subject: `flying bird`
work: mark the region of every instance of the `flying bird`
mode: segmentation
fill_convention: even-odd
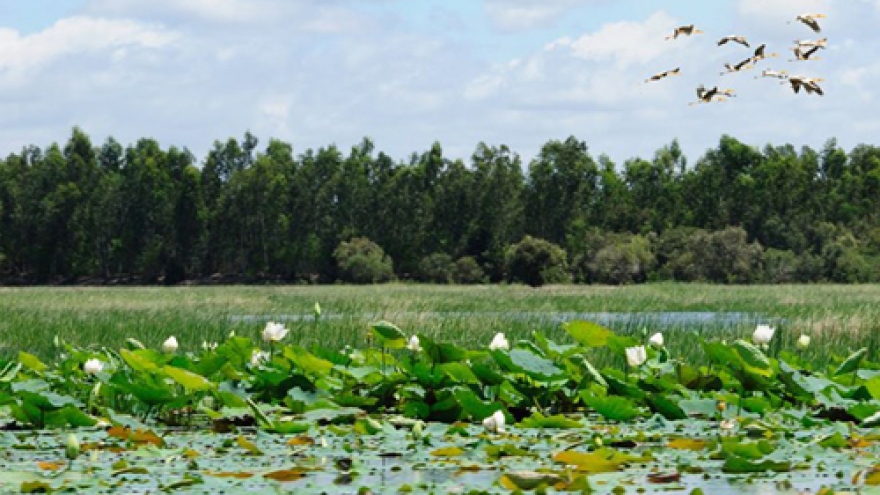
[[[740,44],[746,47],[750,47],[750,46],[747,40],[744,36],[734,35],[729,35],[721,38],[717,43],[718,47],[732,41]]]
[[[815,93],[824,97],[824,93],[818,83],[824,80],[821,78],[810,78],[802,76],[790,76],[788,80],[794,92],[799,93],[800,89],[803,88],[807,94],[811,94]]]
[[[696,28],[694,24],[689,25],[681,26],[675,28],[673,34],[664,38],[667,40],[671,39],[675,39],[681,35],[689,35],[703,33],[703,31]]]
[[[797,46],[802,48],[819,47],[825,50],[827,43],[827,38],[822,38],[815,40],[797,40],[794,42]]]
[[[704,85],[701,84],[696,90],[698,100],[694,102],[689,103],[689,105],[694,105],[704,103],[710,103],[714,101],[724,101],[727,99],[721,95],[729,96],[735,96],[734,91],[730,89],[720,90],[715,86],[710,89],[706,89]]]
[[[751,56],[751,60],[754,64],[761,60],[768,58],[776,57],[779,55],[776,53],[765,53],[766,48],[766,44],[762,44],[756,48],[752,57]]]
[[[792,49],[796,58],[790,61],[799,61],[818,60],[818,57],[812,57],[818,50],[821,47],[815,46],[807,50],[802,50],[800,46],[797,46]]]
[[[721,75],[737,72],[742,70],[751,68],[750,62],[754,59],[750,57],[732,66],[730,63],[725,63],[724,65],[727,70],[721,73]]]
[[[755,76],[756,79],[762,77],[769,77],[781,79],[788,79],[788,74],[785,70],[777,71],[768,69],[762,70],[761,76]]]
[[[817,33],[821,32],[821,28],[817,20],[817,19],[826,17],[826,14],[818,14],[806,13],[800,15],[796,17],[796,20],[801,22],[810,28]]]
[[[680,75],[680,68],[678,67],[671,70],[664,71],[653,75],[649,78],[645,80],[646,84],[648,82],[657,81],[670,76],[675,76]]]

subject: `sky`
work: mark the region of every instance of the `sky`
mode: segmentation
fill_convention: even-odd
[[[362,0],[0,0],[0,155],[21,151],[22,146],[64,143],[77,125],[99,146],[110,136],[127,146],[146,136],[165,146],[188,147],[201,162],[215,140],[240,139],[248,130],[259,138],[261,150],[272,137],[291,143],[296,154],[334,144],[345,151],[368,136],[378,149],[401,161],[440,142],[447,158],[469,160],[478,143],[507,146],[529,163],[547,141],[572,136],[587,143],[594,158],[604,153],[618,164],[635,157],[651,159],[657,150],[677,139],[692,164],[726,134],[757,147],[788,144],[820,148],[832,137],[847,151],[859,144],[880,145],[880,0]],[[739,44],[715,45],[718,38],[737,33],[777,54],[740,73],[721,75],[724,62],[736,63],[752,54]],[[764,68],[821,78],[825,97],[795,93],[778,79],[756,78]],[[815,61],[792,62],[793,41],[828,37],[828,46]],[[698,84],[736,89],[736,97],[719,103],[692,105]],[[804,12],[824,13],[821,36],[793,19]],[[675,26],[694,24],[705,33],[665,41]],[[646,84],[651,74],[678,67],[682,75]]]

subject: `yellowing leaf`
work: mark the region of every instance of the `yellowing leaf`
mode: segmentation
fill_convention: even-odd
[[[211,381],[200,375],[174,366],[167,365],[163,367],[163,371],[176,382],[191,391],[205,391],[213,389],[214,385]]]
[[[221,478],[227,478],[246,479],[254,476],[253,473],[245,472],[221,472],[203,471],[204,474],[209,476]]]
[[[48,368],[46,364],[45,364],[36,356],[23,351],[19,351],[18,359],[21,364],[26,367],[32,370],[39,372],[43,371]]]
[[[707,442],[703,440],[683,438],[676,438],[668,442],[667,447],[675,449],[697,451],[706,449]]]
[[[296,481],[306,476],[305,472],[301,470],[279,470],[264,474],[263,477],[275,480],[281,482],[287,482]]]
[[[133,431],[130,428],[118,426],[114,426],[106,430],[109,436],[123,440],[139,444],[151,444],[160,447],[164,446],[164,440],[153,432],[154,431],[140,429]]]
[[[312,437],[306,436],[296,436],[287,441],[287,444],[292,446],[307,445],[314,445],[315,441]]]
[[[865,485],[875,486],[880,485],[880,464],[876,464],[872,469],[867,472],[865,479]]]
[[[439,457],[453,457],[462,455],[464,452],[464,450],[458,447],[447,447],[443,448],[437,449],[431,452],[431,455]]]
[[[650,457],[638,457],[625,454],[607,448],[605,449],[600,449],[594,452],[564,451],[553,456],[553,462],[576,466],[579,472],[594,473],[611,472],[616,471],[623,465],[632,462],[641,462],[650,460]]]
[[[40,469],[50,471],[54,471],[59,469],[67,465],[67,462],[54,461],[56,462],[48,461],[40,461],[36,464]]]
[[[503,487],[513,491],[518,490],[524,490],[529,491],[534,490],[542,486],[552,486],[563,481],[563,478],[559,474],[527,471],[513,472],[503,475],[499,482]]]
[[[242,435],[239,435],[236,440],[237,444],[241,447],[248,451],[252,454],[257,455],[262,455],[263,453],[255,444],[246,438]]]

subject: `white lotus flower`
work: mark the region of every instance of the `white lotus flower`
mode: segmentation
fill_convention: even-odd
[[[643,364],[647,359],[646,349],[645,346],[636,346],[634,347],[630,347],[625,349],[626,357],[628,364],[633,367],[637,367]]]
[[[265,342],[277,342],[281,340],[285,337],[289,330],[282,324],[269,321],[263,331],[262,337]]]
[[[410,351],[417,352],[423,351],[422,350],[418,336],[414,335],[413,335],[409,341],[407,345],[407,347]]]
[[[173,336],[171,336],[162,344],[162,348],[164,352],[168,353],[172,353],[176,351],[179,347],[177,339]]]
[[[251,357],[250,362],[252,366],[257,366],[269,360],[270,356],[268,352],[261,351],[257,349],[254,349]]]
[[[97,359],[93,358],[88,360],[83,364],[83,369],[85,373],[93,375],[98,373],[103,370],[103,363]]]
[[[765,324],[758,324],[753,334],[752,339],[755,344],[760,345],[768,344],[772,338],[775,331],[775,329]]]
[[[489,345],[489,350],[508,350],[510,347],[509,343],[503,333],[497,333]]]
[[[809,346],[811,341],[811,337],[809,335],[803,334],[799,337],[799,338],[797,342],[797,347],[801,349],[805,349]]]
[[[662,333],[658,332],[649,337],[648,343],[652,346],[656,348],[662,348],[664,345],[664,339]]]
[[[505,424],[505,417],[502,411],[498,410],[490,416],[485,418],[483,421],[483,425],[488,432],[494,433],[498,433],[503,432],[503,428]]]

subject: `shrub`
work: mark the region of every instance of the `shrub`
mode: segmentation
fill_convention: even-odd
[[[436,253],[423,258],[419,264],[417,276],[419,280],[425,282],[449,284],[454,280],[455,265],[451,256],[445,253]]]
[[[383,282],[392,280],[394,276],[392,261],[390,257],[386,255],[381,247],[367,238],[361,237],[341,242],[334,252],[334,256],[339,272],[339,278],[344,281],[361,284]]]
[[[646,238],[639,235],[626,236],[609,243],[598,251],[589,264],[592,279],[602,283],[617,284],[624,284],[644,281],[647,276],[647,272],[654,266],[655,260],[650,244]]]
[[[454,279],[456,283],[463,284],[476,284],[486,282],[486,276],[484,271],[474,257],[466,256],[459,259],[455,262],[454,273]]]
[[[512,282],[522,282],[534,287],[538,287],[545,284],[570,282],[571,278],[568,270],[567,255],[565,250],[559,246],[543,239],[526,236],[518,243],[510,245],[505,256],[508,280]]]

